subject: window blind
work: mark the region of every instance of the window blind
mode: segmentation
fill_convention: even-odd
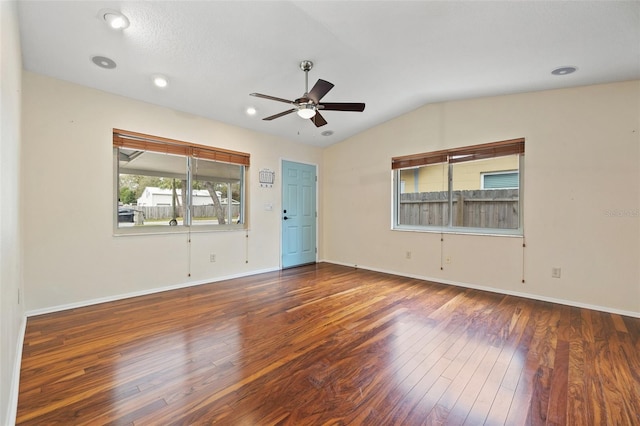
[[[392,158],[392,169],[398,169],[421,166],[439,163],[456,163],[497,157],[518,154],[524,154],[524,138],[508,140],[452,149],[436,151],[426,153],[395,157]]]
[[[169,154],[189,156],[204,159],[246,166],[250,166],[250,154],[241,152],[191,143],[134,132],[118,129],[113,129],[113,147],[125,148],[143,151],[150,151]]]

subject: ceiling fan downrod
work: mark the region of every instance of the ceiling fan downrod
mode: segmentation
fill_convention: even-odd
[[[305,72],[305,91],[304,96],[305,98],[308,94],[308,73],[313,67],[313,62],[308,60],[302,60],[300,64],[300,69]]]

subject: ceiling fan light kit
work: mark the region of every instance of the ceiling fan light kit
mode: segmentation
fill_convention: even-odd
[[[316,110],[313,105],[308,104],[304,104],[299,106],[299,108],[297,112],[298,116],[305,119],[309,119],[316,115]]]
[[[305,119],[309,119],[318,127],[325,126],[327,122],[318,110],[333,111],[347,111],[362,112],[365,107],[365,103],[323,103],[319,101],[335,86],[333,84],[320,78],[309,92],[308,87],[308,73],[313,67],[313,62],[306,60],[300,61],[300,68],[305,74],[305,92],[303,96],[293,101],[268,95],[257,93],[251,93],[250,95],[256,97],[291,104],[293,108],[271,116],[262,119],[268,121],[296,112],[301,117]]]

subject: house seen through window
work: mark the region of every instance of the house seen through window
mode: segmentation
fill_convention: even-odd
[[[522,177],[520,171],[522,167],[524,151],[524,139],[506,141],[393,158],[392,165],[394,172],[394,211],[393,229],[433,230],[443,232],[463,232],[520,234],[522,227],[521,209],[522,195]]]
[[[132,229],[136,231],[156,230],[160,227],[210,226],[214,228],[244,226],[245,209],[244,178],[250,155],[241,153],[122,131],[114,131],[114,162],[117,169],[117,229],[122,230]]]

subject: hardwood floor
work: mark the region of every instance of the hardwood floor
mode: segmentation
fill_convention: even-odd
[[[640,425],[640,319],[461,288],[327,264],[320,264],[108,303],[28,319],[22,364],[17,420],[20,425],[189,425],[204,424],[243,425],[322,425],[326,424],[405,425],[439,424],[498,425]]]

